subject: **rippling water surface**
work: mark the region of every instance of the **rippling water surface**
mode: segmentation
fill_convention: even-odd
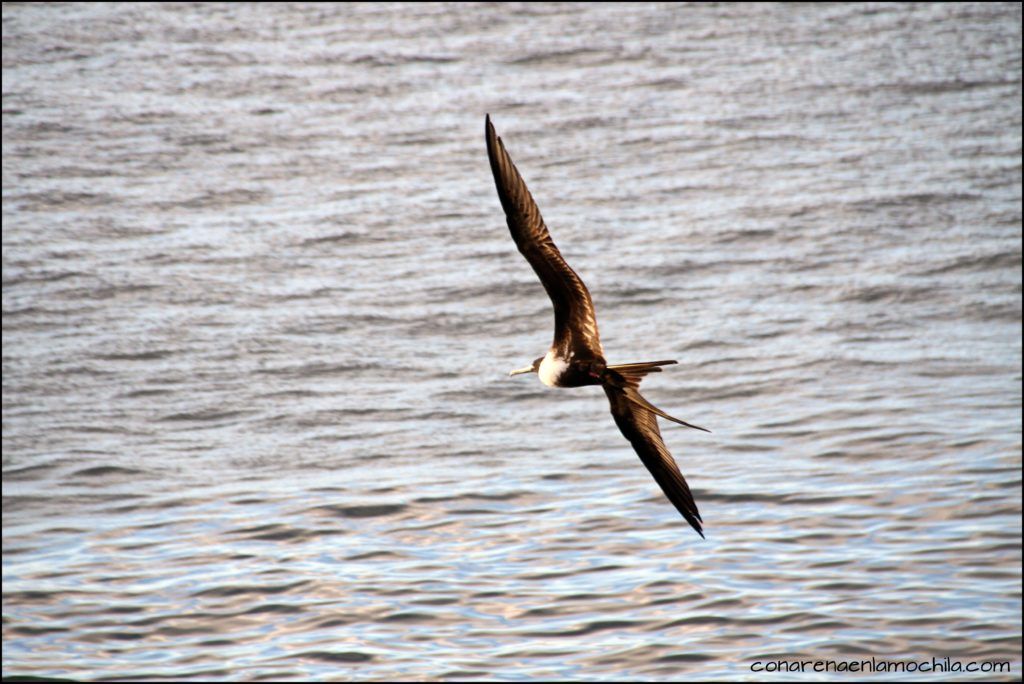
[[[3,17],[3,674],[84,678],[360,679],[443,678],[728,679],[758,677],[757,660],[1009,662],[1011,671],[962,677],[1021,678],[1021,7],[1013,5],[4,5]],[[713,430],[711,435],[666,425],[665,436],[695,491],[709,534],[702,542],[668,503],[614,425],[599,389],[548,391],[535,378],[504,375],[545,352],[551,336],[550,302],[510,240],[486,161],[483,114],[491,113],[565,254],[592,289],[610,362],[678,358],[681,363],[644,384],[651,401]]]

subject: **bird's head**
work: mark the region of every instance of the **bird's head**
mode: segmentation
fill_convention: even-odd
[[[509,376],[527,373],[537,373],[539,368],[541,364],[545,357],[539,357],[533,361],[532,365],[528,367],[523,368],[510,371]]]

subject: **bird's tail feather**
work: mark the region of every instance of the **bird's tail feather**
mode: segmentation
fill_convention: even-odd
[[[627,399],[663,418],[688,427],[710,433],[708,429],[695,425],[674,417],[656,407],[644,398],[639,391],[639,385],[641,381],[648,373],[661,371],[661,366],[678,363],[672,359],[663,361],[645,362],[607,366],[608,370],[614,371],[616,375],[622,378],[622,388]]]
[[[628,399],[634,403],[652,412],[661,417],[687,427],[711,433],[708,429],[695,425],[674,417],[666,413],[649,402],[640,394],[636,386],[632,385],[625,388],[625,394]]]
[[[608,368],[617,372],[628,380],[635,380],[636,385],[648,373],[661,371],[661,366],[676,364],[676,360],[663,360],[663,361],[631,363],[607,366]]]

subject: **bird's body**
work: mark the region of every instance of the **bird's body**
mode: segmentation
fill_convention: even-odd
[[[657,423],[657,416],[700,430],[704,429],[673,417],[650,404],[640,394],[638,388],[642,377],[676,361],[662,361],[612,365],[606,363],[590,294],[582,280],[566,262],[554,243],[535,202],[487,116],[485,125],[488,154],[499,198],[502,204],[510,231],[517,246],[539,277],[553,304],[555,319],[554,341],[546,355],[535,360],[531,366],[510,374],[535,372],[544,385],[555,387],[576,387],[600,384],[608,397],[614,421],[670,500],[695,530],[703,537],[701,518],[690,490],[662,439]]]

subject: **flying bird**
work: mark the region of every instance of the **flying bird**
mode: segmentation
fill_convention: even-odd
[[[660,372],[662,366],[678,363],[673,360],[607,365],[600,340],[593,303],[587,287],[565,260],[554,243],[534,200],[487,115],[485,121],[486,145],[498,195],[514,242],[536,273],[552,301],[555,320],[554,340],[546,355],[533,361],[531,366],[509,372],[510,376],[525,373],[536,373],[543,384],[552,387],[572,387],[600,385],[608,397],[614,421],[670,501],[703,539],[702,520],[690,489],[661,437],[657,416],[708,433],[706,429],[671,416],[649,403],[639,392],[639,384],[648,373]]]

